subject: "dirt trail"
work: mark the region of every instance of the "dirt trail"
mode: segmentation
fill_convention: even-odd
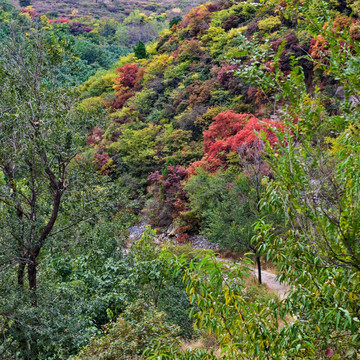
[[[266,284],[271,291],[277,292],[281,300],[285,298],[286,296],[286,292],[291,289],[290,288],[290,287],[276,280],[276,275],[267,271],[262,270],[261,272],[262,278],[262,283]],[[258,274],[257,269],[254,269],[254,275],[258,278]]]
[[[290,290],[290,287],[276,280],[276,274],[274,274],[264,270],[261,271],[262,279],[262,283],[266,285],[269,289],[275,292],[279,295],[280,300],[282,300],[287,297],[286,293]],[[231,260],[222,258],[218,258],[219,261],[221,261],[229,263],[233,263]],[[252,272],[254,276],[258,277],[258,269],[254,268]]]
[[[290,287],[276,280],[276,275],[267,271],[262,270],[262,283],[266,284],[269,289],[277,293],[282,301],[286,297],[286,293],[290,288]],[[141,236],[145,230],[146,222],[144,221],[127,229],[129,232],[130,246],[133,241],[138,240]],[[218,260],[230,263],[232,260],[222,258],[218,258]],[[255,267],[252,274],[258,277],[258,273]],[[128,249],[125,249],[126,253],[128,252]]]

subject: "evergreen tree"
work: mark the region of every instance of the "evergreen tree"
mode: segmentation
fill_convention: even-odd
[[[179,16],[174,17],[172,20],[171,20],[169,24],[169,28],[170,28],[174,25],[176,25],[181,21],[181,17]]]
[[[139,41],[137,45],[134,49],[134,53],[136,58],[140,59],[144,59],[147,58],[146,48],[145,44],[141,41]]]
[[[31,4],[31,0],[19,0],[19,2],[20,6],[25,7],[30,6]]]

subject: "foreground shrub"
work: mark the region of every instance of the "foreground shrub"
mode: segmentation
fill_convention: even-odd
[[[138,300],[127,308],[123,314],[113,323],[105,327],[104,332],[104,336],[100,338],[93,338],[90,344],[85,348],[81,352],[77,357],[72,360],[126,360],[130,359],[135,360],[144,358],[141,356],[146,348],[150,353],[155,344],[162,347],[178,348],[179,343],[175,337],[178,332],[178,328],[173,325],[169,325],[165,320],[165,315],[146,303],[142,300]]]

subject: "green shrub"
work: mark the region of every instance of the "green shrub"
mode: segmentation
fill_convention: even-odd
[[[161,347],[170,347],[176,349],[179,345],[179,341],[175,338],[179,330],[176,326],[168,324],[165,320],[165,315],[154,308],[148,305],[143,300],[139,300],[129,306],[119,318],[114,322],[105,327],[104,336],[93,338],[90,344],[83,349],[78,356],[74,357],[73,360],[129,360],[127,359],[138,360],[143,359],[142,355],[145,350],[152,349],[155,344]]]
[[[189,317],[188,311],[190,307],[189,299],[185,291],[184,286],[181,281],[177,284],[172,285],[168,285],[159,293],[158,309],[166,313],[166,318],[169,323],[179,326],[181,329],[179,336],[186,338],[192,338],[194,333],[194,327],[193,329],[194,320]]]
[[[260,30],[265,32],[270,31],[274,31],[278,29],[281,25],[281,21],[279,17],[277,16],[270,16],[269,18],[259,21],[258,26]]]

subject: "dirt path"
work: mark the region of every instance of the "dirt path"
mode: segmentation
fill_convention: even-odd
[[[262,283],[266,284],[271,291],[277,292],[281,300],[285,298],[286,296],[286,292],[291,289],[290,288],[290,287],[276,280],[276,275],[272,273],[263,270],[261,271],[262,279]],[[254,275],[258,278],[258,274],[257,269],[254,269]]]
[[[284,284],[283,284],[276,280],[276,275],[267,271],[262,270],[262,283],[266,284],[269,289],[277,293],[282,301],[286,296],[286,292],[291,288]],[[142,222],[132,227],[128,228],[129,234],[129,238],[131,241],[129,242],[130,246],[132,242],[138,240],[141,236],[145,230],[146,222]],[[218,260],[230,263],[230,259],[218,258]],[[252,274],[258,277],[257,269],[255,267]],[[130,250],[125,249],[126,254]]]
[[[266,285],[270,290],[276,292],[279,296],[280,300],[282,300],[287,296],[286,294],[290,289],[290,287],[276,280],[276,274],[274,274],[264,270],[261,271],[262,277],[262,283]],[[230,263],[234,263],[231,260],[222,258],[218,258],[219,261]],[[257,268],[254,268],[252,272],[254,276],[258,277],[258,272]]]

